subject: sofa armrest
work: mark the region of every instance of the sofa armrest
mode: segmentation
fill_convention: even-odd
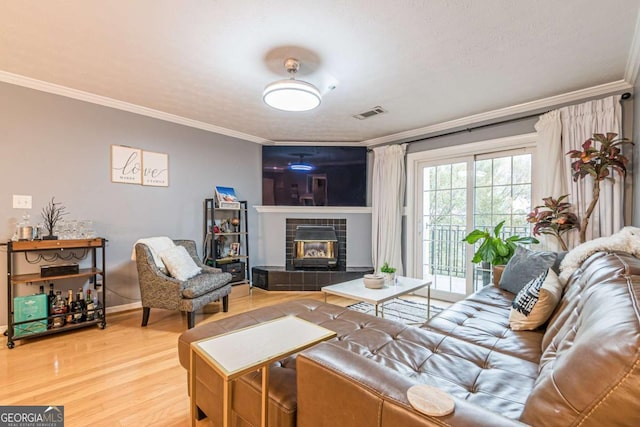
[[[524,426],[520,422],[507,418],[478,406],[454,397],[455,409],[453,413],[443,417],[434,417],[425,415],[412,408],[406,396],[407,390],[417,383],[411,379],[368,359],[330,343],[322,343],[299,354],[296,362],[298,398],[298,424],[308,426],[322,425],[327,426],[349,425],[353,427],[362,426],[444,426]]]

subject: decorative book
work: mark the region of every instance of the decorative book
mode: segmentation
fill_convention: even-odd
[[[218,208],[236,209],[240,209],[240,204],[233,188],[227,187],[215,186],[216,193],[216,197],[218,205]]]

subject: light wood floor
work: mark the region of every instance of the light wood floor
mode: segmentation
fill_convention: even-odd
[[[64,405],[66,426],[190,426],[186,372],[178,362],[177,351],[177,338],[186,328],[186,318],[178,312],[152,309],[149,324],[145,329],[140,326],[142,309],[108,315],[106,330],[91,327],[36,339],[16,341],[15,349],[8,350],[4,341],[0,349],[0,405]],[[322,292],[268,292],[254,288],[252,295],[231,299],[228,313],[216,312],[220,304],[215,304],[212,313],[196,315],[196,325],[272,304],[302,298],[324,299]],[[328,302],[344,306],[354,301],[335,296],[328,296]],[[198,426],[209,427],[207,420]]]

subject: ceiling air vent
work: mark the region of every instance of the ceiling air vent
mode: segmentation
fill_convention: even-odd
[[[369,110],[353,116],[353,117],[357,119],[362,120],[381,114],[388,112],[380,106],[376,106]]]

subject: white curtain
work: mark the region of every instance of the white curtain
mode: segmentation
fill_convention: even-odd
[[[374,157],[372,187],[372,255],[373,264],[376,272],[387,261],[391,267],[396,267],[396,274],[403,275],[403,270],[401,252],[401,235],[403,202],[406,182],[405,163],[406,144],[377,147],[373,149]]]
[[[562,152],[564,156],[565,181],[567,182],[571,200],[576,208],[576,212],[581,222],[584,217],[587,208],[592,199],[593,189],[593,179],[588,176],[573,183],[570,166],[572,159],[565,155],[570,150],[582,150],[582,144],[595,133],[604,133],[613,132],[621,136],[621,121],[622,115],[619,95],[575,105],[566,107],[560,109],[562,128]],[[600,183],[600,196],[599,201],[591,217],[586,234],[586,241],[603,236],[609,236],[622,228],[624,223],[624,179],[618,173],[614,173],[615,182],[606,179]],[[567,233],[571,238],[569,247],[575,246],[579,242],[578,233]]]
[[[541,116],[535,127],[537,134],[537,143],[536,156],[534,156],[533,175],[536,185],[534,186],[532,207],[542,205],[545,197],[558,197],[568,193],[568,186],[565,178],[566,174],[564,168],[564,156],[561,137],[562,127],[559,110],[553,110]],[[537,236],[545,250],[561,251],[561,247],[555,237],[546,235]]]

